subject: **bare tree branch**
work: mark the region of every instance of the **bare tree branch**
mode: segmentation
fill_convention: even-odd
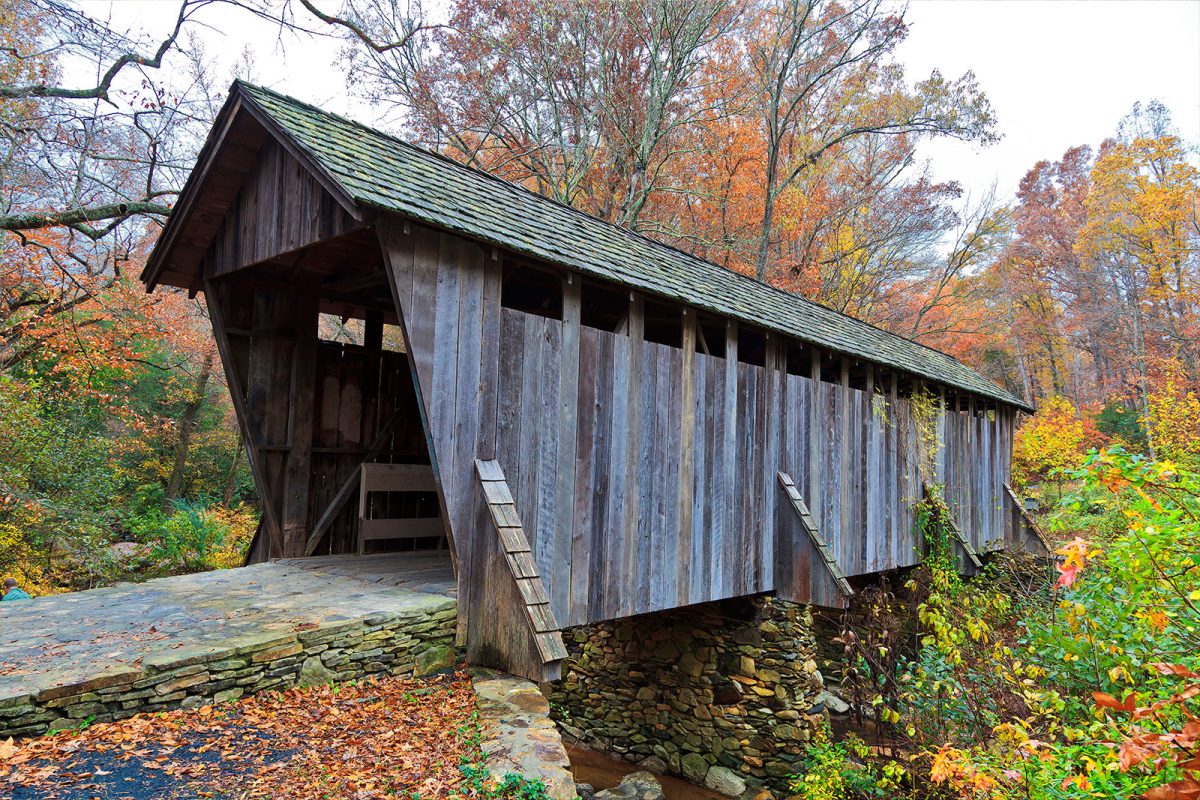
[[[107,234],[111,229],[98,229],[84,226],[88,223],[109,220],[123,221],[135,215],[151,214],[166,217],[172,212],[169,206],[151,202],[127,202],[101,205],[55,212],[0,215],[0,230],[17,231],[25,231],[60,226],[68,226],[78,230],[93,239],[97,239]]]
[[[415,22],[405,26],[399,38],[381,41],[374,38],[361,24],[349,18],[323,12],[310,0],[299,0],[303,7],[324,23],[346,29],[357,39],[376,53],[386,53],[393,50],[408,47],[414,38],[421,33],[446,27],[440,24],[424,24]]]
[[[0,85],[0,98],[7,99],[45,98],[80,99],[100,99],[110,103],[109,93],[114,81],[125,68],[134,65],[156,69],[161,67],[165,55],[173,48],[184,25],[194,9],[207,5],[214,0],[183,0],[172,32],[160,43],[152,56],[143,55],[133,51],[122,53],[114,59],[95,86],[75,89],[44,83],[37,83],[18,85]]]

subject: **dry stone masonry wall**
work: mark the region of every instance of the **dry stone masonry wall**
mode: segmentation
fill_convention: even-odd
[[[52,686],[35,693],[0,696],[0,737],[34,735],[80,724],[86,720],[100,722],[128,717],[141,712],[193,707],[235,700],[242,696],[268,690],[376,675],[426,674],[454,664],[455,600],[428,594],[418,596],[400,613],[378,612],[357,619],[305,624],[292,631],[266,630],[248,633],[216,644],[173,649],[147,657],[137,665],[119,665],[103,670],[84,680]]]
[[[785,786],[787,777],[796,771],[815,728],[824,721],[823,680],[814,657],[815,643],[807,607],[765,597],[718,602],[572,629],[565,636],[571,654],[564,668],[564,679],[550,690],[552,710],[567,734],[655,771],[666,771],[733,797],[753,785]]]

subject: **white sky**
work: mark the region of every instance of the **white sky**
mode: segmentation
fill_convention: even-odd
[[[973,69],[996,110],[1002,141],[985,149],[956,142],[932,142],[922,146],[921,155],[932,160],[935,177],[959,180],[973,194],[982,194],[995,181],[1002,197],[1012,196],[1022,175],[1040,159],[1057,159],[1068,147],[1078,144],[1099,145],[1137,101],[1160,100],[1172,111],[1179,133],[1192,145],[1200,143],[1200,0],[911,0],[909,7],[910,36],[899,51],[911,79],[923,78],[935,67],[951,78]],[[215,6],[203,10],[196,18],[208,27],[197,29],[210,54],[219,60],[222,80],[246,48],[254,55],[252,80],[369,124],[383,124],[372,108],[348,98],[343,71],[334,62],[341,45],[331,39],[277,41],[277,28],[237,10]],[[174,20],[176,4],[165,0],[85,0],[81,4],[92,14],[109,16],[117,29],[145,25],[167,31]],[[321,0],[321,8],[336,9],[337,0]]]
[[[1022,175],[1040,159],[1057,160],[1071,145],[1096,145],[1115,132],[1118,123],[1138,101],[1160,100],[1171,110],[1178,131],[1192,146],[1200,142],[1200,1],[1196,0],[955,0],[912,0],[909,6],[910,35],[899,55],[913,78],[937,68],[950,77],[973,69],[992,103],[1003,140],[983,149],[958,142],[930,142],[922,150],[940,178],[956,178],[973,191],[984,191],[994,180],[1002,197],[1012,196]]]

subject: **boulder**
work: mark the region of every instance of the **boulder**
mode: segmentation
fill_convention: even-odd
[[[659,775],[666,773],[667,769],[667,764],[663,759],[655,755],[647,757],[638,763],[643,770]]]
[[[454,668],[456,654],[454,648],[448,645],[436,645],[427,649],[416,656],[413,671],[414,677],[419,677],[447,671]]]
[[[821,692],[816,698],[815,703],[822,706],[832,714],[846,714],[850,709],[849,704],[838,696],[826,690]]]
[[[697,753],[686,753],[681,760],[681,772],[686,779],[697,784],[702,784],[709,770],[709,763],[705,758]]]
[[[302,687],[316,686],[326,684],[336,679],[335,673],[326,668],[318,656],[309,656],[302,664],[298,678],[298,685]]]
[[[727,767],[719,766],[713,766],[708,771],[703,784],[708,788],[727,797],[739,797],[746,791],[747,785],[745,780],[737,773]]]
[[[645,771],[638,771],[625,776],[617,787],[597,792],[592,796],[592,800],[665,800],[665,795],[659,781],[652,773]]]

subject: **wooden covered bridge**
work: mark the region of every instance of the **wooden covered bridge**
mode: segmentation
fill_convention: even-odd
[[[539,679],[556,677],[564,655],[559,628],[765,591],[823,605],[841,605],[854,577],[915,563],[922,556],[912,508],[930,486],[940,483],[959,531],[962,565],[969,570],[983,550],[1026,543],[1028,530],[1007,486],[1014,420],[1024,404],[953,358],[606,223],[366,127],[260,88],[236,83],[142,278],[150,289],[162,284],[204,293],[264,510],[251,559],[439,548],[454,563],[459,589],[459,628],[470,659]],[[321,315],[360,321],[361,341],[342,343],[322,339]]]

